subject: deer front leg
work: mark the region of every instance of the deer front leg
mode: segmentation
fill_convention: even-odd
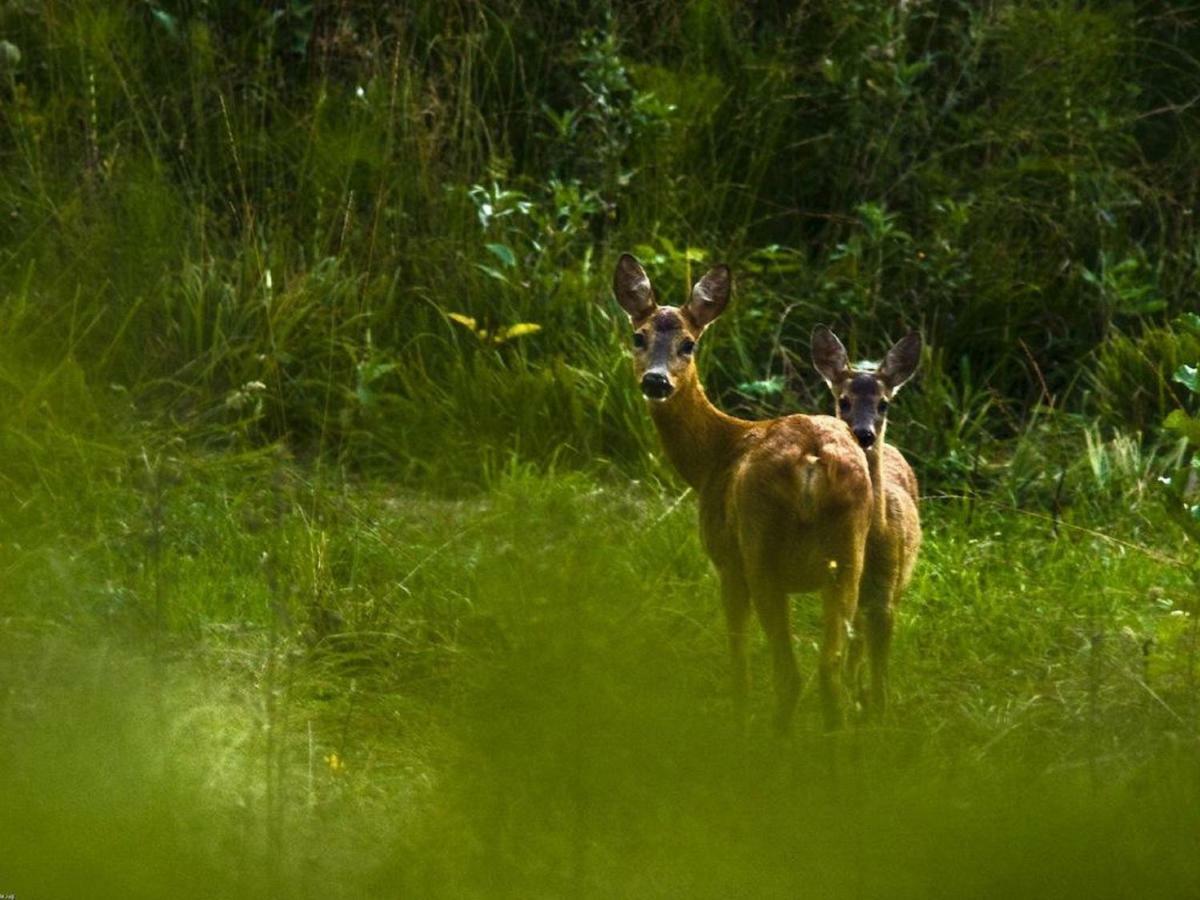
[[[750,612],[749,593],[744,580],[739,573],[720,571],[722,601],[726,624],[730,659],[730,683],[735,715],[739,726],[745,722],[749,681],[749,675],[746,651],[746,630]]]
[[[774,685],[776,696],[776,712],[773,724],[778,735],[786,735],[790,730],[792,717],[800,687],[799,674],[793,650],[787,593],[774,588],[760,588],[753,592],[756,611],[768,640],[772,655]]]

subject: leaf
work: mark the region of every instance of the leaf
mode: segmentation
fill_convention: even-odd
[[[500,243],[489,243],[485,245],[486,249],[499,259],[504,266],[511,268],[516,266],[516,258],[511,248],[504,244]]]
[[[773,376],[765,379],[740,384],[737,389],[748,396],[764,398],[781,394],[784,386],[784,379],[779,376]]]
[[[20,64],[22,56],[21,52],[18,46],[6,40],[0,40],[0,63],[7,67],[15,69]]]
[[[495,342],[499,344],[509,340],[530,334],[539,332],[543,329],[540,324],[528,322],[518,323],[497,330],[494,337]]]
[[[178,37],[178,25],[176,19],[169,13],[159,8],[153,8],[151,12],[152,17],[173,37]]]
[[[1197,366],[1182,365],[1173,375],[1173,380],[1187,387],[1192,393],[1200,393],[1200,374]]]
[[[447,313],[447,317],[451,320],[469,329],[473,332],[477,329],[477,323],[474,318],[463,314],[453,313]]]
[[[498,269],[494,267],[476,263],[474,267],[493,278],[506,284],[510,283],[506,275]]]
[[[1200,420],[1191,416],[1185,411],[1181,409],[1176,409],[1171,412],[1164,421],[1164,427],[1187,439],[1192,445],[1200,446]]]

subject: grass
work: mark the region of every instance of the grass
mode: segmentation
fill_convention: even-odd
[[[1061,521],[983,501],[929,499],[925,553],[904,610],[895,660],[895,713],[887,725],[821,736],[811,683],[802,700],[800,733],[788,742],[769,736],[766,648],[755,643],[755,718],[744,736],[731,727],[716,584],[697,542],[692,498],[662,484],[509,467],[482,493],[455,501],[312,472],[271,452],[219,458],[178,448],[174,457],[138,455],[140,469],[76,482],[73,504],[36,483],[17,493],[24,520],[6,523],[0,563],[5,579],[0,789],[6,798],[4,890],[33,894],[380,896],[730,895],[927,896],[930,891],[979,896],[1190,896],[1200,880],[1194,841],[1200,814],[1194,589],[1149,501],[1118,521],[1108,500],[1081,503]],[[804,672],[816,671],[817,604],[798,599],[795,624]]]

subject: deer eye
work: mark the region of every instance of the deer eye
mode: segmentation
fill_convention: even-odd
[[[646,338],[644,334],[640,332],[636,332],[633,336],[633,345],[637,350],[645,349],[646,345]]]
[[[849,399],[845,397],[841,397],[838,402],[838,407],[840,411],[844,413],[849,411],[851,407],[851,403]]]
[[[685,339],[680,343],[678,351],[680,355],[687,356],[693,354],[695,347],[695,342],[689,339]]]
[[[888,401],[884,400],[880,400],[878,404],[878,410],[880,414],[886,413],[889,406]]]

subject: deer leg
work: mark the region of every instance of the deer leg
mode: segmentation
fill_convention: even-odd
[[[776,696],[776,710],[774,725],[776,732],[785,736],[790,730],[792,716],[800,688],[800,679],[792,644],[788,599],[787,594],[780,589],[755,589],[753,596],[756,610],[771,649],[773,668],[773,677]]]
[[[861,605],[854,619],[853,628],[849,643],[847,666],[849,678],[849,686],[854,698],[865,709],[867,701],[865,687],[863,681],[863,664],[866,658],[865,645],[865,625],[863,611]]]
[[[882,718],[886,708],[888,688],[888,660],[894,628],[894,613],[890,595],[870,606],[865,610],[867,651],[870,659],[871,677],[870,708],[871,717],[877,720]]]
[[[749,594],[743,578],[737,574],[721,572],[721,594],[727,629],[728,645],[730,657],[731,694],[737,719],[740,724],[744,722],[746,712],[749,678],[746,650],[746,629],[750,612]]]
[[[826,729],[831,732],[840,729],[843,723],[843,688],[842,679],[849,626],[855,617],[858,598],[859,571],[850,571],[851,567],[847,565],[844,572],[840,572],[836,580],[822,591],[824,624],[819,666],[821,696]]]

